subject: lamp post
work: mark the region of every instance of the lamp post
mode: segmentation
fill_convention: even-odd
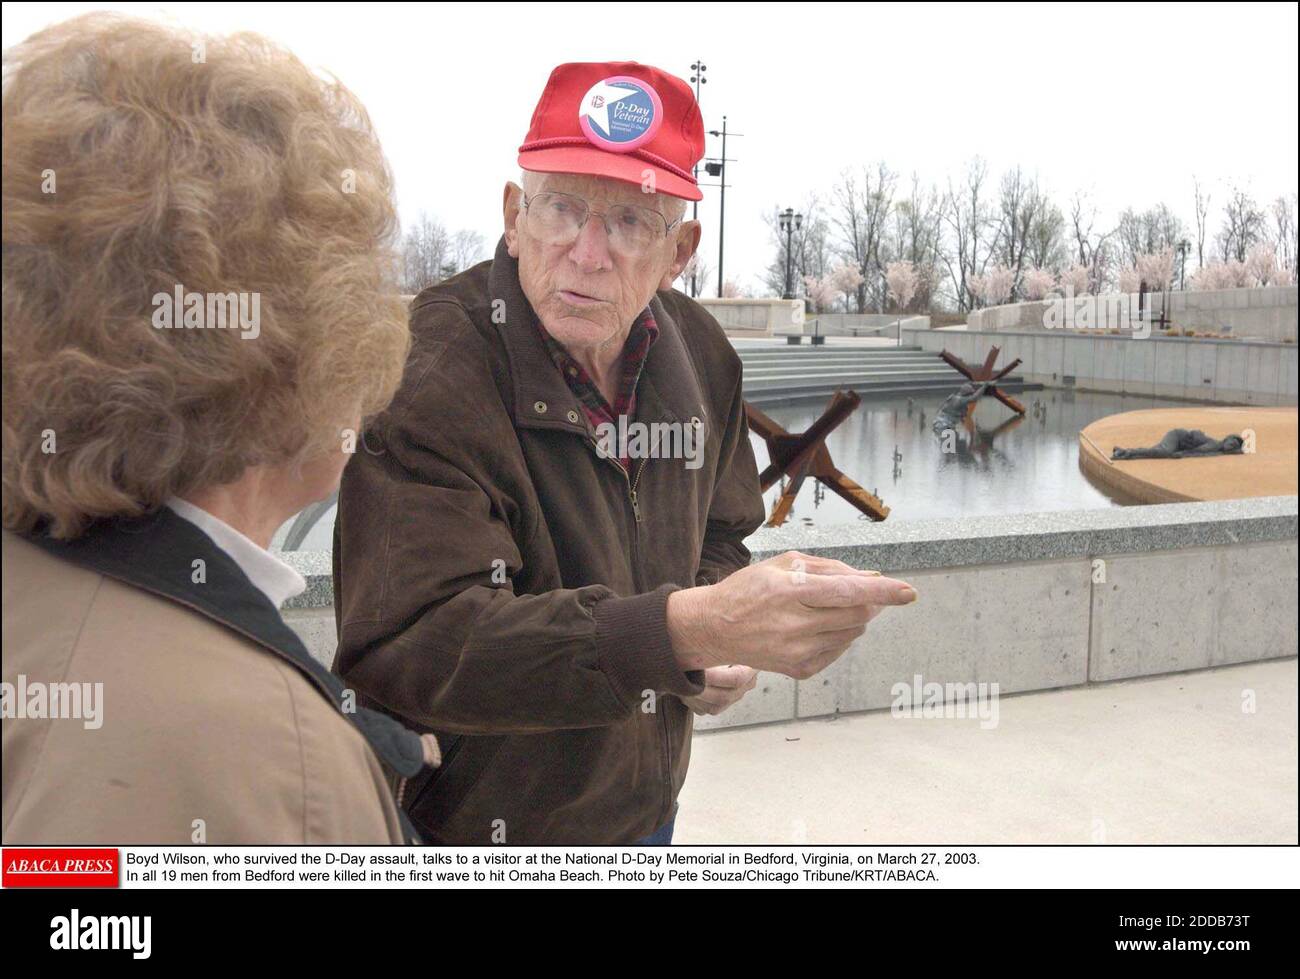
[[[727,117],[723,116],[722,130],[708,130],[708,135],[722,138],[722,155],[718,157],[704,157],[704,172],[709,176],[720,178],[717,184],[701,183],[700,187],[717,185],[720,189],[720,199],[718,229],[719,240],[718,275],[718,297],[722,298],[724,279],[725,238],[725,192],[728,185],[727,178],[726,164],[737,160],[726,157],[726,144],[728,136],[735,137],[745,135],[727,130]]]
[[[1180,271],[1179,275],[1180,283],[1180,290],[1185,291],[1185,271],[1186,259],[1190,249],[1190,243],[1186,238],[1178,242],[1176,249],[1180,259]]]
[[[710,130],[709,135],[721,136],[721,157],[715,162],[706,163],[706,172],[710,175],[717,175],[720,179],[719,244],[718,277],[718,298],[723,297],[724,272],[725,210],[725,191],[727,184],[725,165],[728,161],[726,154],[727,128],[727,118],[724,114],[721,130]]]
[[[707,67],[701,59],[697,59],[690,67],[692,73],[689,80],[694,86],[694,91],[697,107],[700,103],[700,87],[708,82],[704,75]],[[692,298],[699,296],[698,273],[693,270],[690,285]],[[698,200],[692,203],[692,220],[698,220]],[[696,178],[698,184],[698,162],[693,169],[693,174]]]
[[[790,208],[778,213],[779,229],[786,234],[786,265],[784,281],[784,287],[783,299],[795,299],[792,278],[792,238],[795,231],[801,229],[802,215]]]
[[[690,66],[692,73],[689,80],[694,86],[695,99],[698,107],[700,103],[700,87],[708,82],[704,75],[708,67],[699,59]],[[698,220],[698,202],[692,202],[692,220]],[[693,175],[698,179],[698,161],[693,170]]]

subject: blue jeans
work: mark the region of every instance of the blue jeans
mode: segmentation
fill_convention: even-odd
[[[668,822],[649,836],[642,839],[632,845],[638,846],[671,846],[677,809],[675,805],[673,813]]]

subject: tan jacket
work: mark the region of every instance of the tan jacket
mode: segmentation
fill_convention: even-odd
[[[107,573],[56,555],[22,537],[3,533],[3,672],[6,699],[3,726],[3,843],[115,844],[400,843],[408,841],[379,761],[359,729],[335,708],[310,676],[267,643],[290,638],[274,635],[274,608],[220,552],[209,554],[206,583],[176,582],[200,547],[181,518],[166,515],[164,523],[183,537],[150,544],[176,552],[156,560],[145,554],[126,555],[117,570],[109,554]],[[42,694],[73,689],[54,685],[83,684],[81,717],[40,718]],[[229,611],[233,626],[165,591],[185,584],[207,592]],[[157,578],[129,584],[113,575],[119,570]],[[99,683],[98,718],[87,718]]]

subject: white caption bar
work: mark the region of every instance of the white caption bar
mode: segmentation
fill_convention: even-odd
[[[340,889],[553,887],[558,888],[720,888],[912,888],[1291,888],[1300,876],[1300,849],[1293,847],[868,847],[740,847],[680,846],[659,848],[489,847],[125,847],[121,849],[121,886],[125,888],[307,888]]]

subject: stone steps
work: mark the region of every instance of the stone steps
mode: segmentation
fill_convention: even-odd
[[[893,347],[784,347],[774,346],[737,347],[744,366],[744,392],[746,399],[756,404],[798,400],[805,398],[827,397],[838,389],[852,389],[863,396],[919,392],[951,392],[963,383],[963,378],[933,353],[915,346]],[[1023,390],[1027,387],[1019,375],[1008,375],[998,385],[1009,390]]]

